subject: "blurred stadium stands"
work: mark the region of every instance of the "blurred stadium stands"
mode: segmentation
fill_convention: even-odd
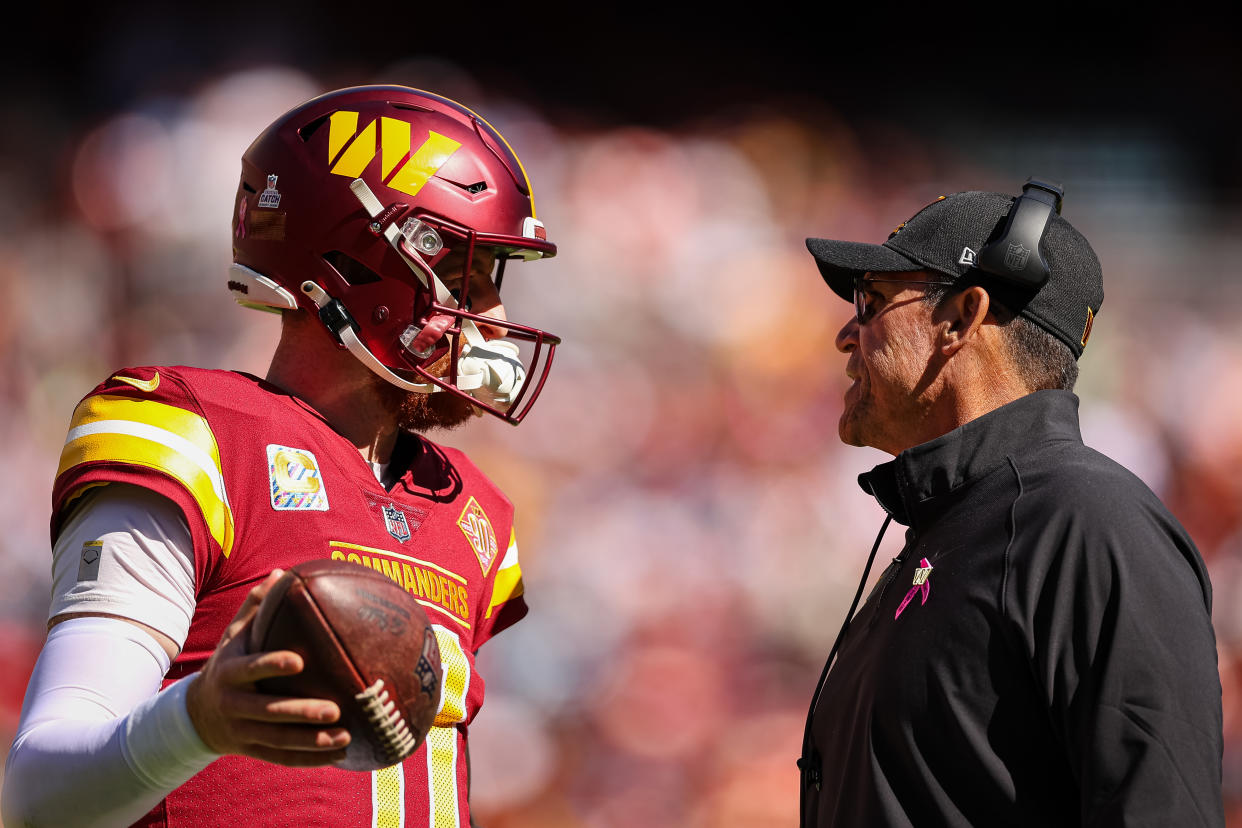
[[[1211,95],[1234,86],[1242,71],[1209,31],[1170,31],[1162,46],[1183,58],[1162,76],[1121,48],[1093,51],[1085,34],[1066,39],[1056,75],[954,42],[899,61],[849,28],[822,32],[825,52],[851,37],[848,58],[827,59],[787,20],[751,51],[713,26],[617,16],[607,33],[566,23],[473,33],[464,22],[432,48],[366,40],[320,13],[284,21],[275,10],[227,6],[205,21],[163,18],[137,3],[125,13],[99,8],[64,32],[60,64],[32,46],[26,75],[8,74],[10,108],[0,146],[0,436],[6,483],[0,509],[0,744],[7,747],[47,618],[49,491],[70,410],[86,391],[120,365],[174,363],[265,372],[278,321],[236,309],[224,288],[230,210],[243,148],[279,112],[322,90],[365,82],[396,82],[436,90],[481,111],[517,148],[534,183],[538,209],[561,253],[554,260],[514,267],[504,286],[509,313],[566,338],[544,398],[519,430],[484,420],[442,438],[468,450],[515,500],[531,615],[480,655],[490,695],[472,730],[475,811],[488,828],[787,826],[796,822],[798,752],[806,704],[882,516],[854,479],[885,455],[838,444],[835,425],[846,380],[832,337],[852,310],[827,292],[802,244],[807,235],[879,240],[926,201],[961,188],[1016,192],[1028,174],[1043,173],[1066,182],[1066,216],[1091,239],[1105,267],[1106,297],[1079,384],[1086,441],[1129,466],[1166,500],[1197,541],[1213,575],[1226,727],[1225,783],[1230,824],[1242,826],[1242,286],[1242,176],[1236,107]],[[738,36],[772,22],[733,20]]]

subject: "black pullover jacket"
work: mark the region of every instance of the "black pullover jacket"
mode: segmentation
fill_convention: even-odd
[[[802,783],[803,826],[1067,826],[1082,825],[1221,826],[1222,713],[1208,573],[1191,539],[1154,494],[1130,472],[1081,442],[1074,394],[1044,390],[1019,399],[861,475],[860,483],[895,520],[908,526],[905,545],[851,622],[818,701],[813,703]]]

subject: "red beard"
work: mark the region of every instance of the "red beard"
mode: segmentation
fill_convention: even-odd
[[[391,401],[395,406],[397,426],[404,431],[424,432],[434,429],[450,430],[458,427],[472,418],[476,409],[472,403],[453,393],[439,392],[428,394],[404,391],[385,382],[392,393]]]
[[[408,392],[375,375],[376,387],[385,408],[395,414],[397,426],[403,431],[424,432],[434,429],[450,430],[459,427],[473,417],[477,409],[471,402],[454,393],[442,391],[431,393]],[[449,359],[445,356],[429,367],[429,372],[437,376],[443,376],[447,371]]]

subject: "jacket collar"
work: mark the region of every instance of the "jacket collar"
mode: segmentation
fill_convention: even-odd
[[[1078,398],[1069,391],[1047,390],[1029,394],[973,420],[937,438],[906,450],[893,459],[859,476],[858,481],[863,490],[875,497],[885,511],[902,524],[911,526],[933,499],[957,490],[994,470],[1009,457],[1026,453],[1039,443],[1062,440],[1081,441],[1078,419]]]

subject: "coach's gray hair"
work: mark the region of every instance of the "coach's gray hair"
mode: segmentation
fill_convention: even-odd
[[[1068,346],[1053,335],[1024,317],[1016,315],[1001,303],[993,301],[991,306],[1003,333],[1014,365],[1025,385],[1032,391],[1054,389],[1072,391],[1078,377],[1078,366],[1076,358]],[[925,291],[923,299],[929,306],[936,307],[956,290],[954,286],[934,285]]]

